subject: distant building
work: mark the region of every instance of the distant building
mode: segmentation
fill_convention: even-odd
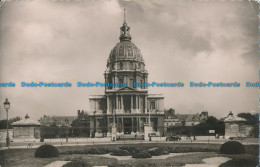
[[[201,112],[201,114],[197,113],[198,114],[175,114],[175,110],[172,111],[168,110],[169,111],[165,111],[164,122],[164,124],[165,128],[173,126],[190,126],[197,125],[206,121],[208,117],[208,112],[206,111]]]
[[[180,126],[184,125],[185,121],[188,117],[190,115],[186,114],[175,114],[175,110],[171,109],[166,111],[165,110],[164,121],[164,126],[166,130],[168,127],[175,126]]]
[[[114,84],[118,86],[109,86],[105,87],[105,95],[92,95],[89,99],[90,109],[87,113],[89,120],[83,116],[80,117],[88,124],[90,137],[97,137],[110,136],[112,132],[112,125],[115,120],[116,126],[116,131],[118,135],[131,135],[144,134],[144,124],[148,123],[149,112],[150,114],[150,122],[154,132],[157,132],[158,135],[162,135],[164,128],[164,98],[162,94],[148,94],[148,87],[145,85],[134,86],[134,83],[144,84],[148,82],[148,73],[145,67],[145,63],[140,50],[135,44],[131,42],[130,28],[124,19],[121,29],[120,41],[111,51],[107,61],[106,70],[104,74],[105,82],[107,84]]]
[[[23,119],[19,121],[14,122],[11,124],[13,127],[13,138],[15,139],[19,138],[26,139],[35,139],[40,138],[40,128],[41,124],[35,121],[30,119],[28,115],[26,113],[25,119]]]
[[[42,126],[55,126],[60,127],[67,126],[71,126],[73,120],[74,120],[78,117],[76,116],[48,116],[44,115],[44,116],[40,118],[39,122],[40,122]]]
[[[226,138],[233,137],[242,136],[246,136],[246,130],[245,125],[246,119],[236,116],[230,111],[230,112],[226,118],[224,118],[225,128],[225,136]]]
[[[203,123],[207,120],[208,116],[208,112],[204,111],[203,112],[202,111],[200,115],[199,113],[194,114],[190,114],[186,120],[185,121],[185,126],[190,126],[197,125],[201,123]]]

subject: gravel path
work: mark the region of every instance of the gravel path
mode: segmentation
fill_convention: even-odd
[[[185,167],[217,167],[221,164],[227,162],[229,159],[230,161],[230,158],[224,157],[213,157],[211,158],[206,158],[202,160],[205,164],[186,164]]]
[[[65,164],[71,161],[56,161],[54,162],[53,162],[43,167],[61,167]]]

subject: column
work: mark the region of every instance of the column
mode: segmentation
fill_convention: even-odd
[[[148,79],[146,75],[145,78],[145,82],[148,83]],[[144,88],[147,89],[147,87]]]
[[[124,132],[124,125],[123,118],[121,118],[121,123],[122,123],[121,127],[123,134]]]
[[[97,111],[99,109],[98,104],[98,100],[95,100],[95,111]]]
[[[116,110],[118,110],[118,95],[116,95]]]
[[[105,71],[105,83],[108,83],[107,79],[108,75],[107,77],[107,71]],[[105,90],[107,90],[107,87],[105,87]]]
[[[138,100],[139,98],[139,109],[141,112],[142,114],[143,112],[143,107],[141,107],[142,96],[139,96]]]
[[[115,83],[119,84],[118,83],[118,77],[116,73],[115,75]],[[118,87],[114,87],[117,89],[118,89]]]
[[[140,83],[139,78],[139,76],[136,76],[136,82],[139,83]],[[140,87],[136,87],[136,89],[140,89]]]
[[[136,100],[135,105],[136,103],[135,107],[137,108],[135,108],[137,111],[138,107],[138,95],[136,95]]]
[[[113,85],[115,82],[115,75],[113,78]],[[113,90],[115,87],[116,86],[113,86]]]
[[[121,109],[124,110],[123,99],[123,95],[121,95]]]
[[[136,131],[139,132],[139,127],[140,129],[139,125],[140,127],[139,123],[140,119],[139,121],[140,118],[136,118],[137,120],[137,124]]]
[[[109,120],[111,119],[107,118],[107,132],[110,133],[111,133],[111,124]]]
[[[143,132],[142,131],[142,128],[141,130],[142,126],[142,122],[140,117],[139,120],[139,133]]]
[[[133,95],[131,95],[131,112],[133,109]]]
[[[145,96],[145,113],[147,113],[147,96]]]
[[[117,118],[116,126],[117,128],[117,132],[119,132],[119,118]]]
[[[98,135],[99,127],[99,122],[96,117],[94,121],[95,121],[95,125],[94,123],[95,127],[94,126],[95,130],[94,129],[95,133],[95,138],[97,133]]]
[[[109,100],[109,96],[107,96],[107,114],[110,114],[110,105],[109,102],[110,104]]]
[[[120,96],[122,95],[118,95],[118,109],[121,110],[121,99]]]
[[[133,125],[134,127],[133,123],[134,125],[133,118],[131,118],[132,123],[131,132],[132,133],[134,132],[134,128]]]

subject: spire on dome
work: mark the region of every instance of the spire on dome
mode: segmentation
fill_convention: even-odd
[[[126,9],[124,7],[124,20],[123,25],[127,25],[126,18]]]
[[[121,33],[120,34],[120,39],[119,37],[120,41],[130,41],[131,40],[131,36],[129,32],[130,31],[130,27],[127,25],[126,18],[126,11],[125,13],[126,9],[124,7],[124,18],[123,25],[120,29]]]
[[[31,118],[27,115],[29,114],[26,114],[25,119]]]

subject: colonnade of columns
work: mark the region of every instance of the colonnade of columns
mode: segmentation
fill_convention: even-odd
[[[128,83],[128,85],[130,88],[130,82],[134,80],[135,82],[142,83],[147,83],[148,81],[148,77],[146,76],[138,76],[138,75],[134,78],[130,78],[127,76],[123,76],[122,78],[122,75],[119,79],[118,74],[115,73],[114,76],[113,75],[111,79],[113,84],[120,84],[120,80],[121,80],[125,83]],[[134,85],[131,86],[132,87],[138,89],[147,89],[147,87],[143,86],[145,87],[134,87]],[[106,84],[108,81],[108,76],[109,75],[105,76]],[[115,86],[111,89],[117,89],[121,87],[117,87]]]
[[[140,112],[140,111],[144,110],[145,113],[147,113],[147,109],[148,103],[147,96],[145,95],[115,95],[115,103],[114,109],[112,104],[112,106],[110,105],[114,102],[112,96],[107,96],[107,114],[112,114],[112,110],[125,110],[124,105],[124,96],[130,96],[131,105],[130,111],[136,110],[136,112]],[[143,96],[144,98],[144,102],[142,102],[143,100]],[[135,101],[134,99],[135,96]]]
[[[113,123],[115,119],[116,127],[116,132],[120,134],[133,134],[131,135],[138,134],[143,134],[144,132],[144,128],[143,123],[148,123],[147,116],[124,116],[120,115],[116,117],[118,118],[113,117],[101,118],[94,118],[90,123],[90,127],[91,127],[90,131],[90,135],[93,136],[95,133],[95,137],[100,137],[108,135],[109,136],[111,135],[112,131]],[[152,126],[157,133],[158,130],[157,128],[158,124],[159,118],[153,118],[151,126]]]
[[[127,128],[131,128],[131,134],[134,133],[143,133],[143,130],[142,123],[146,121],[143,120],[141,120],[146,118],[137,118],[139,117],[135,118],[133,117],[131,118],[116,118],[116,122],[117,132],[122,133],[126,132],[125,131],[125,127],[126,129],[124,122],[124,119],[131,119],[131,126],[127,127]],[[111,133],[111,131],[112,125],[111,127],[113,120],[111,118],[107,118],[108,132]]]

